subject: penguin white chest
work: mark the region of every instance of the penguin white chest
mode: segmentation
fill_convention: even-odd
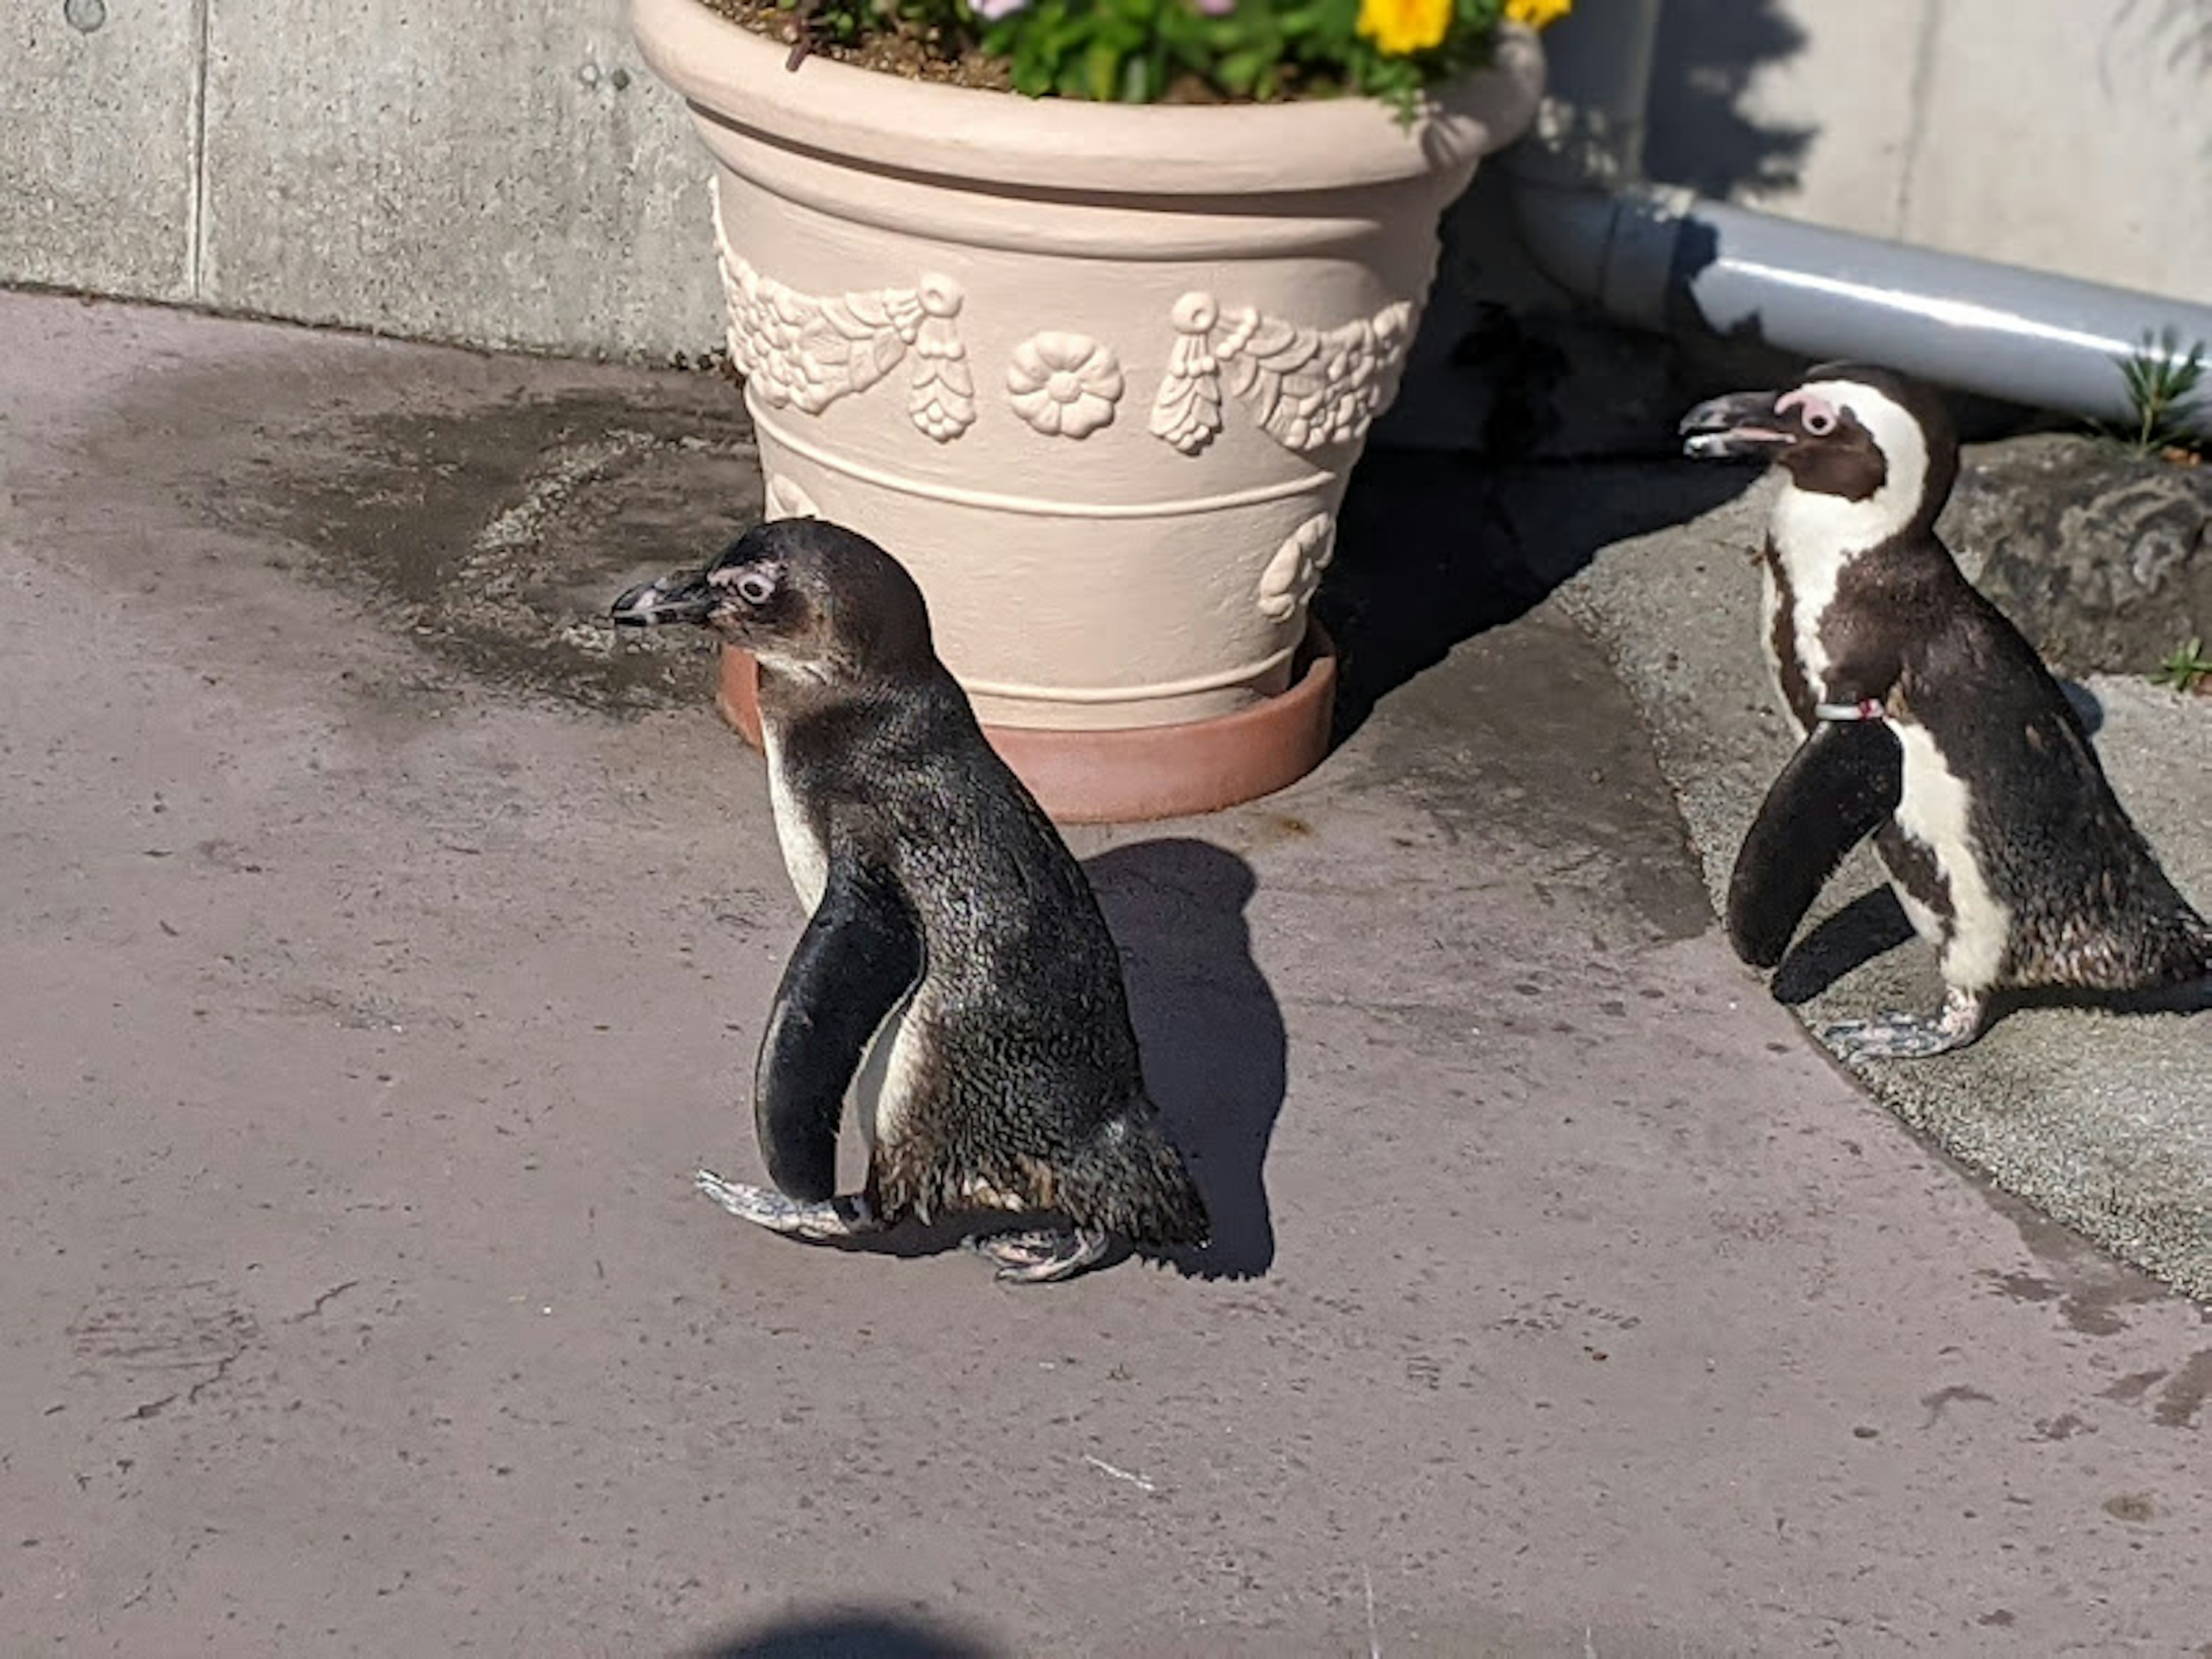
[[[763,747],[768,768],[770,805],[780,848],[789,879],[810,917],[819,906],[826,887],[829,863],[827,849],[811,816],[802,810],[787,776],[781,746],[774,726],[763,723]]]
[[[1779,584],[1771,567],[1766,573],[1764,640],[1778,677],[1784,672],[1779,654],[1785,638],[1815,702],[1832,700],[1827,676],[1832,661],[1821,636],[1820,623],[1835,599],[1843,569],[1856,548],[1841,538],[1826,505],[1834,498],[1805,495],[1792,489],[1784,492],[1771,526],[1774,550],[1789,587],[1789,616],[1778,616],[1783,602]]]
[[[1899,830],[1929,854],[1943,881],[1952,913],[1948,924],[1894,879],[1892,884],[1917,933],[1942,952],[1946,981],[1972,990],[1995,983],[2003,964],[2011,929],[2012,912],[1996,896],[1984,874],[1972,831],[1972,805],[1969,786],[1950,766],[1927,728],[1908,719],[1890,722],[1902,750],[1902,790],[1893,820]]]
[[[1780,614],[1782,602],[1780,588],[1771,567],[1762,564],[1759,640],[1769,668],[1772,690],[1788,713],[1788,701],[1784,690],[1784,666],[1778,646],[1777,623]]]
[[[894,1144],[902,1137],[911,1121],[910,1107],[922,1072],[921,1059],[926,1043],[927,1012],[921,1010],[924,988],[918,987],[888,1014],[872,1038],[853,1083],[852,1095],[856,1118],[866,1145]]]

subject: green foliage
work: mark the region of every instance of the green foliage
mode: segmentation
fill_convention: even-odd
[[[2185,355],[2180,349],[2178,334],[2170,327],[2155,338],[2147,331],[2139,348],[2120,365],[2136,421],[2128,440],[2139,453],[2152,453],[2171,447],[2190,447],[2197,441],[2190,431],[2194,418],[2185,414],[2205,376],[2207,343],[2196,341]]]
[[[2169,686],[2181,692],[2195,691],[2212,679],[2212,659],[2204,654],[2204,641],[2193,637],[2163,659],[2157,672],[2151,677],[2154,684]]]
[[[1039,0],[984,26],[982,47],[1012,61],[1016,88],[1024,93],[1128,102],[1154,101],[1185,85],[1230,99],[1267,100],[1287,95],[1374,94],[1390,100],[1409,112],[1422,88],[1482,61],[1500,9],[1499,0],[1454,0],[1451,29],[1437,48],[1401,57],[1387,54],[1358,33],[1359,0],[1244,0],[1221,15],[1210,15],[1188,0]]]
[[[1443,32],[1442,40],[1421,50],[1392,52],[1359,29],[1363,0],[1029,0],[1005,9],[1000,0],[985,0],[981,9],[969,0],[775,0],[781,9],[799,13],[811,38],[848,46],[895,30],[919,38],[948,58],[975,49],[1007,64],[1016,90],[1031,95],[1139,104],[1164,100],[1255,101],[1349,94],[1382,97],[1410,118],[1425,88],[1487,61],[1492,33],[1509,0],[1413,0]]]

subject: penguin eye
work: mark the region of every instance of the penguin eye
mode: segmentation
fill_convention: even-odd
[[[1826,409],[1810,408],[1802,416],[1804,428],[1813,436],[1826,436],[1834,430],[1838,423],[1836,416]]]
[[[775,593],[775,585],[773,577],[764,572],[750,571],[740,576],[736,584],[738,594],[747,604],[756,605],[765,604]]]

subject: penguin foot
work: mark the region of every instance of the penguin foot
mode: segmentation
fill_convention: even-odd
[[[1112,1247],[1111,1237],[1102,1231],[1080,1228],[1067,1231],[1044,1230],[1007,1232],[966,1238],[963,1246],[999,1264],[995,1278],[1001,1281],[1017,1283],[1058,1282],[1075,1276],[1107,1256]]]
[[[1954,990],[1948,994],[1942,1012],[1933,1018],[1893,1012],[1872,1019],[1837,1022],[1820,1027],[1817,1035],[1844,1059],[1917,1059],[1954,1051],[1972,1044],[1984,1029],[1987,1005],[1984,997]]]
[[[844,1238],[878,1230],[882,1224],[871,1213],[865,1197],[839,1196],[817,1202],[802,1202],[766,1188],[726,1182],[712,1171],[701,1170],[695,1175],[695,1188],[732,1214],[781,1234],[816,1241]]]

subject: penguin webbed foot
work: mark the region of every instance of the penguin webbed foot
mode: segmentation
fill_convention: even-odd
[[[1986,1027],[1989,1006],[1987,997],[1954,989],[1948,993],[1942,1012],[1933,1018],[1893,1012],[1872,1018],[1831,1023],[1820,1028],[1819,1037],[1845,1060],[1875,1059],[1890,1060],[1924,1058],[1961,1049],[1974,1042]]]
[[[781,1234],[816,1242],[848,1238],[879,1230],[883,1223],[871,1212],[865,1197],[841,1195],[814,1202],[799,1200],[767,1188],[727,1182],[714,1172],[702,1169],[695,1175],[695,1188],[729,1213]]]
[[[1008,1283],[1049,1283],[1069,1279],[1105,1260],[1114,1250],[1113,1237],[1104,1231],[1080,1227],[1069,1230],[1047,1229],[1018,1230],[988,1235],[972,1235],[963,1241],[963,1247],[998,1264],[995,1279]]]

